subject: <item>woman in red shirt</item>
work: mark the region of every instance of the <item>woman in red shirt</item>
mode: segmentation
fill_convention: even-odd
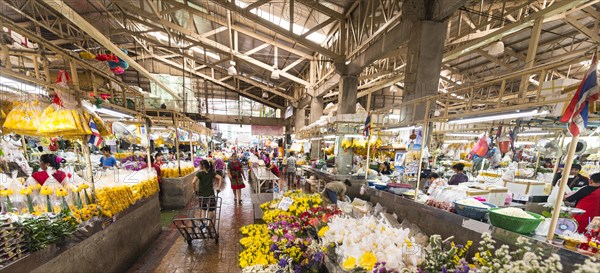
[[[67,178],[67,174],[60,170],[60,164],[65,162],[65,160],[53,154],[43,154],[40,158],[40,167],[41,171],[36,172],[31,175],[37,183],[42,186],[46,183],[47,179],[51,176],[55,179],[62,184]]]
[[[267,165],[267,169],[269,169],[275,176],[279,177],[280,175],[280,171],[276,165],[276,164],[271,162]]]
[[[596,173],[590,176],[588,185],[583,187],[577,191],[566,197],[565,196],[565,200],[569,202],[575,202],[577,208],[585,210],[585,213],[578,215],[574,215],[573,218],[579,223],[578,230],[579,233],[583,233],[585,232],[590,220],[597,216],[600,216],[600,173]]]

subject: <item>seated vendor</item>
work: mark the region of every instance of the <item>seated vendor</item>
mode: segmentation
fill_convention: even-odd
[[[459,184],[464,182],[468,182],[468,176],[464,173],[464,169],[465,165],[461,163],[458,163],[452,166],[452,170],[456,172],[448,181],[448,185],[459,185]]]
[[[583,167],[579,164],[572,164],[571,170],[569,176],[567,184],[568,185],[570,189],[583,187],[584,186],[588,185],[588,179],[579,173]],[[560,181],[562,177],[562,173],[557,173],[554,178],[553,181],[553,186],[554,186]]]
[[[40,185],[43,186],[51,175],[57,181],[62,184],[67,178],[67,174],[60,170],[60,164],[64,162],[64,159],[60,158],[53,154],[43,154],[40,158],[40,163],[39,163],[41,171],[36,172],[32,174],[32,178]]]
[[[382,165],[381,169],[380,174],[385,175],[390,175],[394,172],[391,169],[390,163],[388,162],[384,162]]]
[[[114,156],[112,156],[111,152],[110,147],[106,146],[101,149],[101,150],[103,154],[103,157],[101,157],[100,162],[100,166],[106,169],[107,168],[115,167],[117,163],[117,162]]]
[[[589,185],[585,186],[565,197],[565,201],[570,202],[574,202],[576,203],[575,207],[580,209],[585,210],[585,213],[578,215],[574,215],[573,218],[579,223],[578,230],[579,233],[584,233],[588,224],[590,220],[597,216],[600,216],[600,173],[596,173],[590,176]]]

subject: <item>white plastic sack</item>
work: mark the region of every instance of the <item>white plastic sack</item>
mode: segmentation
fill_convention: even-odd
[[[548,198],[548,202],[550,206],[550,207],[554,207],[554,206],[556,203],[558,197],[559,191],[559,185],[557,182],[557,185],[553,187],[551,193]],[[565,195],[570,193],[572,192],[570,188],[567,186],[565,190]],[[564,205],[564,202],[561,202],[561,206]],[[562,200],[562,197],[561,198]]]

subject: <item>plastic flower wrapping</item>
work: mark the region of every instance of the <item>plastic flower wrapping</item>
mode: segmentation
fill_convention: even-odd
[[[399,270],[409,266],[416,267],[421,257],[420,248],[414,242],[414,238],[409,237],[409,229],[395,228],[372,216],[366,216],[360,219],[357,219],[346,216],[335,216],[328,222],[328,229],[323,232],[324,234],[321,238],[323,247],[334,246],[335,253],[341,258],[341,264],[344,269],[362,268],[366,270],[372,270],[376,262],[386,261],[387,268]]]
[[[14,107],[7,115],[3,126],[5,133],[12,132],[19,134],[28,135],[37,135],[37,129],[39,125],[39,119],[42,115],[42,111],[39,105],[39,101],[28,101],[26,102],[14,102]]]

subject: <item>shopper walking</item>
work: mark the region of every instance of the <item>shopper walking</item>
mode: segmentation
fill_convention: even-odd
[[[231,184],[231,187],[234,192],[234,199],[236,203],[242,204],[241,193],[241,189],[245,188],[244,179],[245,181],[245,176],[243,172],[242,163],[238,159],[236,153],[233,153],[228,164],[228,171]]]
[[[289,157],[287,158],[285,170],[286,177],[285,178],[289,188],[295,187],[296,181],[296,159],[294,150],[289,152]]]

